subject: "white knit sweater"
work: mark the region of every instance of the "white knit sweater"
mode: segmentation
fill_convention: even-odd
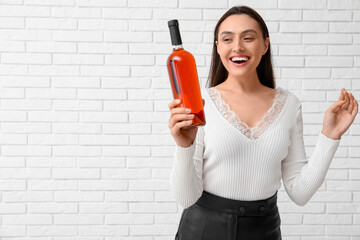
[[[185,208],[195,203],[201,195],[203,190],[222,197],[244,201],[265,199],[273,196],[281,186],[281,179],[290,198],[298,205],[303,205],[307,203],[323,182],[330,164],[341,140],[334,140],[327,137],[320,132],[316,146],[311,157],[307,160],[304,146],[303,133],[302,105],[299,99],[292,92],[279,87],[275,88],[277,92],[272,106],[255,127],[250,128],[234,113],[223,99],[219,91],[215,87],[202,89],[202,95],[206,103],[204,108],[206,120],[206,125],[199,128],[193,145],[185,148],[176,145],[170,180],[173,193],[178,204]]]

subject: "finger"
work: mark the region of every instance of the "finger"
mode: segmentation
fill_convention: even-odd
[[[340,101],[338,101],[333,103],[330,107],[330,110],[333,112],[337,112],[340,108],[341,110],[341,107],[347,102],[344,100]]]
[[[171,101],[168,105],[168,106],[170,110],[175,107],[182,102],[181,101],[180,99],[175,99]]]
[[[181,114],[185,116],[186,115],[191,114],[191,109],[186,108],[182,107],[177,107],[172,109],[171,109],[170,113],[170,117],[169,122],[175,117],[173,116],[181,115]]]
[[[341,100],[343,101],[338,101],[333,103],[329,108],[332,112],[335,112],[343,106],[346,102],[345,100]]]
[[[192,121],[188,120],[190,121],[184,121],[176,123],[172,129],[171,128],[171,133],[174,135],[178,135],[182,127],[183,128],[191,125]]]
[[[346,91],[344,92],[345,98],[346,103],[341,107],[345,110],[347,110],[349,106],[350,102],[349,97],[347,92]]]
[[[169,122],[169,126],[170,130],[172,128],[179,122],[190,120],[194,118],[194,114],[178,114],[174,115],[174,116],[170,118]]]
[[[176,114],[172,116],[169,120],[169,127],[171,128],[178,122],[179,122],[193,118],[193,114]]]
[[[354,103],[354,107],[352,112],[352,116],[355,118],[358,112],[358,103],[354,97],[354,101],[353,99]]]
[[[348,109],[347,109],[350,114],[352,113],[354,106],[354,100],[353,102],[354,96],[353,98],[352,93],[349,93],[349,105]]]
[[[177,108],[172,108],[170,111],[170,117],[176,114],[180,114],[191,113],[191,109],[183,107],[175,107]]]
[[[177,121],[181,121],[187,117],[189,117],[190,112],[191,114],[191,109],[182,107],[175,107],[177,108],[172,108],[170,112],[169,125],[170,130],[176,123]]]
[[[343,88],[342,87],[340,95],[339,100],[344,100],[345,99],[344,96],[345,98],[344,93],[345,89]]]

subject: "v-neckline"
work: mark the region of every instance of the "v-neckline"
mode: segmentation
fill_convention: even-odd
[[[232,110],[227,102],[223,99],[221,93],[216,87],[212,87],[207,89],[209,95],[218,110],[223,117],[232,125],[239,130],[244,135],[249,139],[255,141],[273,124],[281,112],[286,102],[287,96],[287,91],[279,87],[275,89],[276,93],[271,106],[258,122],[256,123],[254,127],[249,127],[246,122],[242,121],[240,117]]]

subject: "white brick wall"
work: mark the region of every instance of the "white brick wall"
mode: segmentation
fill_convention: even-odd
[[[326,108],[338,98],[339,90],[344,87],[360,99],[360,29],[360,1],[354,0],[241,0],[203,0],[199,1],[187,0],[0,0],[0,240],[36,240],[164,240],[173,239],[182,210],[172,198],[168,179],[175,145],[168,128],[168,103],[172,98],[165,62],[172,49],[167,24],[168,19],[179,19],[185,48],[194,54],[197,62],[201,85],[205,86],[209,69],[213,29],[219,17],[231,6],[244,4],[254,8],[263,16],[269,28],[278,85],[295,93],[303,102],[305,143],[308,158],[312,153]],[[279,194],[279,206],[282,216],[282,229],[285,240],[360,240],[360,128],[358,119],[343,137],[324,184],[307,205],[300,207],[291,202],[282,187]]]

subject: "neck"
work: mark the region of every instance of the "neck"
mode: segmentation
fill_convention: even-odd
[[[229,74],[227,79],[222,83],[223,87],[230,89],[235,92],[237,92],[243,94],[251,94],[256,93],[262,90],[263,90],[264,86],[260,82],[256,70],[254,73],[244,76],[236,76]]]

